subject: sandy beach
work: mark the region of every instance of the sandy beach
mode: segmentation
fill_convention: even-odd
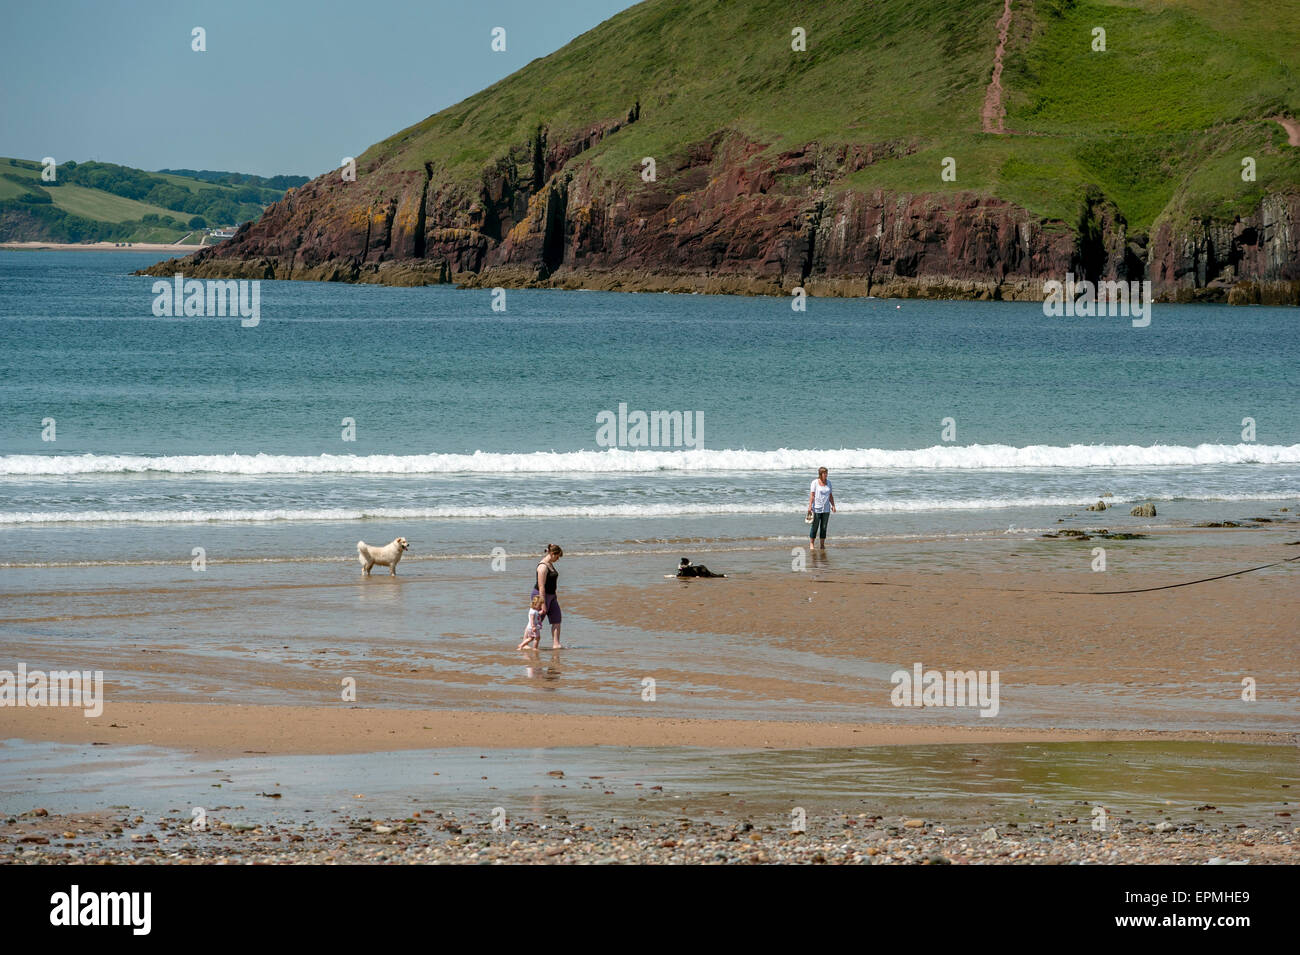
[[[537,725],[515,714],[450,710],[370,709],[340,705],[336,708],[119,702],[106,704],[102,715],[91,719],[72,709],[0,708],[0,732],[6,739],[126,746],[162,746],[209,756],[236,756],[248,753],[287,754],[341,754],[454,747],[519,748],[538,744]],[[1140,729],[1105,731],[831,723],[752,720],[715,720],[549,714],[545,718],[545,742],[548,747],[604,746],[627,747],[702,747],[722,750],[828,748],[970,744],[1152,740],[1233,743],[1296,744],[1298,732],[1165,732]]]
[[[821,735],[792,729],[780,737],[791,745],[831,745],[837,726],[896,725],[974,729],[1293,733],[1300,672],[1292,642],[1300,605],[1294,582],[1300,524],[1281,521],[1256,529],[1164,531],[1136,541],[1108,541],[1110,570],[1089,571],[1093,542],[1041,539],[901,540],[836,544],[793,572],[789,548],[779,542],[702,554],[732,575],[727,580],[663,580],[664,558],[651,554],[604,555],[576,550],[564,559],[567,651],[515,652],[518,596],[485,557],[417,554],[403,561],[401,575],[364,578],[346,563],[218,561],[197,574],[186,564],[8,567],[0,628],[8,656],[33,668],[101,670],[110,707],[124,704],[288,707],[322,717],[349,705],[376,711],[401,710],[631,719],[627,726],[694,725],[692,732],[664,732],[664,746],[706,738],[709,721],[819,726]],[[999,706],[988,718],[969,706],[897,706],[891,676],[919,664],[928,670],[999,673]],[[0,726],[35,731],[42,710],[0,709]],[[742,745],[765,745],[737,724],[719,736]],[[379,611],[388,623],[382,635],[365,630]],[[492,730],[483,727],[464,738],[491,745]],[[1254,681],[1254,700],[1243,699],[1243,680]],[[655,736],[626,730],[629,739],[652,742]],[[376,732],[404,735],[400,721]],[[1221,576],[1265,564],[1275,566],[1236,576]],[[620,735],[606,726],[600,738],[615,742]],[[355,699],[343,699],[348,680],[355,684]],[[295,736],[311,747],[310,731]]]
[[[1285,512],[1254,528],[1165,530],[1140,540],[1112,540],[1108,573],[1086,571],[1090,543],[1041,537],[836,542],[793,572],[786,543],[700,552],[727,580],[664,581],[659,555],[566,555],[566,637],[571,650],[513,652],[516,601],[479,559],[415,554],[398,577],[363,579],[348,564],[215,563],[202,578],[184,566],[10,568],[2,626],[7,654],[34,666],[103,668],[105,709],[94,719],[73,708],[0,707],[0,734],[10,749],[0,797],[10,861],[202,862],[770,862],[775,863],[1296,862],[1289,803],[1300,677],[1293,648],[1297,524]],[[919,662],[927,668],[1000,671],[1001,707],[992,720],[969,708],[892,706],[890,674]],[[1247,754],[1276,782],[1231,793],[1173,770],[1189,759],[1220,767]],[[1071,760],[1105,757],[1099,746],[1135,752],[1154,791],[1139,798],[1125,775],[1101,784],[1102,762],[1070,770]],[[207,805],[207,787],[186,782],[207,771],[231,774],[213,830],[189,831],[176,804]],[[88,769],[86,791],[52,807],[24,781]],[[807,773],[841,762],[877,766],[861,778],[863,800]],[[1075,793],[1034,783],[1040,761],[1086,781]],[[685,822],[663,819],[647,798],[673,791],[675,778]],[[618,823],[590,802],[602,789],[569,785],[577,761],[581,779],[602,779]],[[1124,820],[1103,833],[1091,829],[1090,805],[1116,806]],[[807,802],[816,819],[806,833],[789,832],[778,819]],[[289,799],[272,818],[250,808],[283,781]],[[375,606],[386,607],[387,633],[356,639]],[[979,766],[1002,766],[1009,779],[982,796]],[[497,802],[520,818],[504,833],[486,819]],[[954,805],[925,796],[949,785],[969,796]],[[147,770],[159,791],[130,784],[133,765]],[[766,770],[738,762],[746,751],[778,760]],[[1254,676],[1258,699],[1242,700],[1242,678]],[[338,804],[353,797],[375,804],[365,813]],[[355,679],[358,698],[342,699],[340,681]],[[901,770],[916,790],[884,782]],[[652,700],[641,695],[647,676],[658,688]],[[357,794],[339,791],[352,771]],[[131,636],[103,640],[105,626]]]
[[[1300,560],[1257,573],[1181,586],[1189,582],[1234,571],[1224,553],[1201,554],[1146,573],[1082,573],[1057,569],[1050,558],[1074,552],[1085,566],[1093,543],[1061,541],[1061,552],[1018,563],[1003,553],[949,552],[936,561],[923,547],[906,570],[894,558],[878,572],[840,571],[835,556],[803,573],[740,578],[724,582],[692,581],[669,591],[655,585],[605,587],[583,610],[591,618],[623,626],[650,620],[657,629],[737,634],[844,659],[922,661],[926,667],[1014,671],[1016,683],[1044,686],[1190,684],[1222,684],[1222,694],[1236,695],[1242,677],[1257,674],[1283,699],[1300,700],[1300,672],[1282,661],[1293,654],[1300,599],[1296,586]],[[1254,546],[1238,537],[1229,551],[1241,568],[1300,557],[1287,543]]]
[[[0,249],[22,251],[64,251],[155,252],[176,254],[188,254],[200,247],[196,244],[139,243],[120,244],[111,242],[79,243],[63,243],[31,241],[27,242],[10,242],[0,243]]]

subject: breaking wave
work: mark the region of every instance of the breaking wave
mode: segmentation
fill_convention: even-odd
[[[276,455],[272,454],[184,455],[0,455],[0,477],[40,477],[137,474],[182,475],[311,475],[344,474],[404,475],[539,473],[561,474],[675,472],[806,471],[821,466],[837,470],[873,469],[964,470],[1133,468],[1259,464],[1300,464],[1300,445],[1156,445],[1034,445],[1023,447],[995,445],[941,446],[911,450],[864,449],[751,451],[742,449],[652,450],[609,450],[560,452],[382,455]]]

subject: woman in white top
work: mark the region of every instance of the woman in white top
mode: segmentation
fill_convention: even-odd
[[[820,535],[820,545],[824,549],[828,520],[831,512],[837,511],[827,468],[821,467],[818,472],[818,477],[811,483],[808,507],[808,512],[813,518],[810,531],[810,550],[814,547],[815,540]]]

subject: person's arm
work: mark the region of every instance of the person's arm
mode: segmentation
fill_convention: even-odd
[[[545,583],[546,577],[545,562],[543,561],[537,566],[537,586],[539,593],[544,596],[545,594]]]
[[[815,495],[815,489],[810,487],[810,491],[807,510],[810,512],[813,510]]]
[[[831,509],[832,513],[837,511],[834,497],[833,492],[829,492],[828,496]]]

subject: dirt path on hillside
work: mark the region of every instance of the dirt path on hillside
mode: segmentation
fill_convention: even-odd
[[[1004,53],[1011,20],[1011,0],[1004,0],[1004,11],[998,23],[999,36],[995,54],[992,78],[987,90],[981,113],[983,131],[987,133],[1003,134],[1007,132],[1004,126],[1005,110],[1002,104],[1002,90],[1001,79]]]
[[[1293,119],[1280,116],[1275,116],[1270,119],[1276,122],[1284,128],[1288,137],[1288,141],[1291,146],[1300,147],[1300,123]]]

